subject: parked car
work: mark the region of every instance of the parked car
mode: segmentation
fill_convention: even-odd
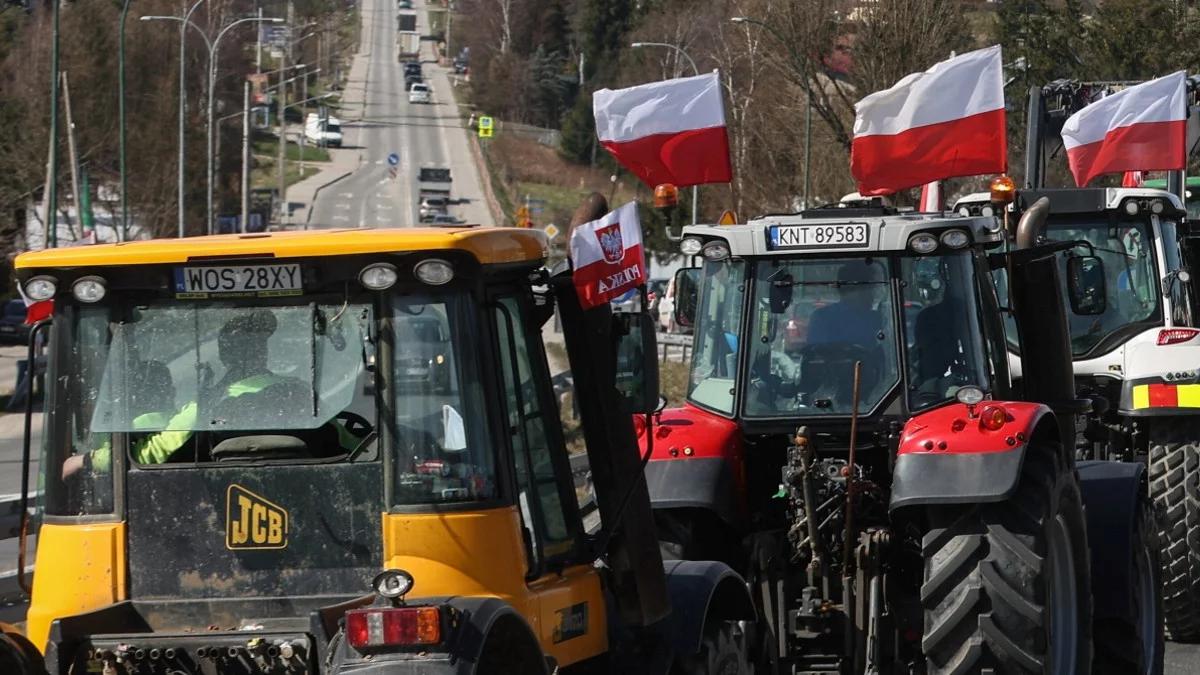
[[[343,137],[340,119],[331,116],[322,117],[315,113],[310,113],[306,116],[304,133],[306,140],[322,147],[342,147]]]
[[[427,311],[426,315],[397,317],[396,354],[398,384],[403,387],[422,388],[431,387],[438,392],[449,393],[452,365],[450,361],[452,353],[447,327],[441,317]]]
[[[22,300],[17,299],[6,302],[0,315],[0,341],[10,343],[28,343],[30,327],[25,324],[26,314],[26,306]]]
[[[408,92],[408,100],[410,104],[424,103],[426,104],[431,103],[431,91],[428,85],[423,83],[416,83],[411,86]]]

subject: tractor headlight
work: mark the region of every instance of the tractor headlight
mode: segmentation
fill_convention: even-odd
[[[909,245],[910,249],[919,254],[924,255],[931,253],[938,247],[938,239],[931,233],[924,232],[913,235],[909,240]]]
[[[730,249],[727,243],[722,240],[714,240],[704,245],[702,249],[702,254],[707,261],[718,262],[729,258],[730,254]]]
[[[700,238],[692,237],[684,237],[680,243],[680,250],[685,255],[692,256],[700,254],[703,247],[703,243]]]
[[[38,276],[32,278],[24,284],[24,294],[31,300],[39,302],[49,300],[56,294],[57,288],[57,283],[54,278],[46,276]]]
[[[377,575],[372,582],[373,589],[381,597],[392,599],[402,597],[411,591],[415,583],[412,575],[402,569],[389,569]]]
[[[395,284],[398,278],[398,274],[395,266],[388,263],[374,263],[363,268],[359,275],[360,282],[366,289],[377,291],[386,290]]]
[[[80,302],[89,304],[98,302],[104,298],[106,294],[106,285],[103,278],[96,276],[86,276],[77,280],[72,286],[72,292],[75,298]]]
[[[952,249],[961,249],[966,247],[970,242],[970,237],[964,230],[958,229],[951,229],[944,232],[940,238],[942,244]]]
[[[446,261],[439,259],[427,259],[417,264],[414,268],[414,273],[417,278],[425,284],[434,285],[443,285],[451,281],[454,277],[454,271],[452,266]]]

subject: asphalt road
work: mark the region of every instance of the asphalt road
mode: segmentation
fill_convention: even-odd
[[[363,36],[362,55],[367,59],[365,100],[361,109],[361,120],[355,121],[356,109],[344,111],[344,147],[358,151],[362,162],[353,174],[323,189],[315,200],[309,226],[319,228],[364,228],[418,225],[419,187],[417,177],[420,167],[451,168],[453,183],[451,197],[463,202],[450,207],[450,214],[470,224],[493,225],[482,194],[480,177],[469,150],[467,130],[463,125],[452,95],[452,74],[435,63],[432,42],[421,41],[423,73],[432,90],[432,104],[409,103],[397,47],[395,8],[393,0],[363,0]],[[418,6],[418,29],[425,34],[429,28],[429,14],[423,4]],[[394,153],[400,160],[393,171],[387,160]]]

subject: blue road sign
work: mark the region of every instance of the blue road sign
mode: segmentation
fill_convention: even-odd
[[[398,165],[400,160],[398,154],[393,152],[388,155],[387,160],[388,164],[394,167]]]

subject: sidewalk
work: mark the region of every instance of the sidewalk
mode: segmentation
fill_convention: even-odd
[[[287,215],[282,226],[289,229],[306,226],[318,191],[323,187],[347,176],[360,167],[362,149],[358,142],[359,133],[355,123],[362,120],[368,82],[368,68],[370,53],[359,51],[353,57],[342,98],[341,117],[343,121],[344,148],[328,148],[331,160],[324,164],[321,171],[288,187],[286,195],[288,204]],[[289,136],[293,127],[303,134],[302,125],[289,125]]]

